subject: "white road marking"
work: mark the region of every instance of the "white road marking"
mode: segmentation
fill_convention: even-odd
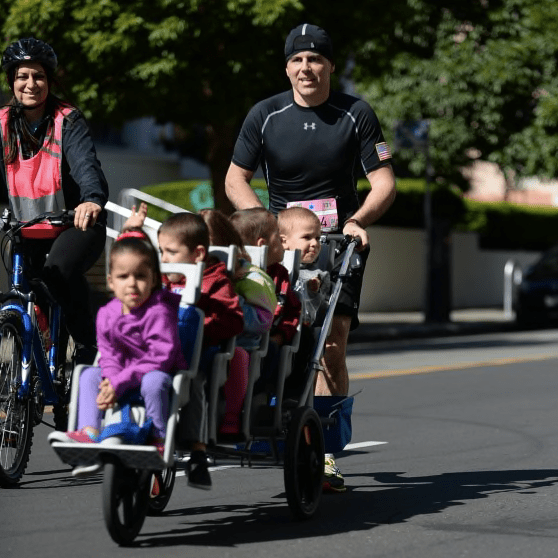
[[[366,441],[357,443],[349,444],[345,447],[345,450],[349,450],[386,444],[389,442],[379,441]],[[224,470],[234,468],[239,468],[241,467],[240,463],[236,464],[217,466],[210,466],[208,471],[214,472],[212,471]],[[175,476],[185,476],[186,471],[182,470],[178,470]]]
[[[365,447],[369,447],[379,445],[387,444],[389,442],[377,441],[366,441],[368,442],[363,442],[351,444],[348,444],[345,448],[345,450],[356,449]]]

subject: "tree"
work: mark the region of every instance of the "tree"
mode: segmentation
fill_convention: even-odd
[[[367,41],[357,54],[357,79],[362,82],[360,90],[376,109],[385,123],[388,135],[399,121],[428,119],[429,123],[429,151],[402,150],[395,153],[395,163],[418,176],[424,176],[426,167],[438,189],[458,185],[463,191],[469,187],[463,172],[478,157],[496,163],[503,170],[509,184],[521,176],[556,176],[558,168],[558,81],[556,70],[558,48],[554,39],[558,21],[558,5],[552,0],[474,0],[465,4],[446,1],[407,0],[408,20],[398,19],[390,52],[391,67],[378,76],[368,72],[367,60],[375,50],[376,41]],[[443,322],[449,317],[451,291],[449,240],[451,223],[435,203],[425,214],[427,241],[426,318]]]
[[[398,120],[425,119],[430,120],[430,154],[436,182],[442,185],[457,185],[465,190],[468,186],[461,170],[479,158],[497,163],[507,176],[556,176],[558,169],[558,76],[556,70],[558,47],[554,37],[558,22],[558,5],[552,0],[477,0],[469,3],[437,2],[409,0],[407,6],[412,9],[413,16],[405,27],[398,28],[396,34],[397,46],[393,53],[391,68],[379,77],[367,73],[366,56],[374,47],[369,43],[362,47],[362,62],[358,67],[359,77],[365,83],[361,90],[364,95],[385,119],[388,129]],[[424,174],[425,158],[421,153],[399,153],[396,157],[418,175]]]
[[[50,43],[59,55],[60,77],[66,85],[69,98],[80,106],[88,117],[118,126],[126,120],[146,116],[153,116],[160,122],[173,122],[181,132],[183,143],[191,151],[193,142],[202,146],[201,156],[210,167],[216,205],[225,210],[231,210],[224,193],[224,177],[229,165],[238,130],[249,108],[257,101],[287,88],[288,84],[284,71],[283,49],[285,36],[291,28],[303,21],[310,21],[326,28],[332,35],[341,70],[348,53],[375,29],[380,32],[391,12],[384,9],[380,18],[369,8],[379,2],[351,0],[344,1],[343,12],[352,14],[352,18],[340,18],[335,4],[326,6],[315,0],[136,0],[0,0],[3,15],[2,30],[7,44],[20,37],[34,35]]]

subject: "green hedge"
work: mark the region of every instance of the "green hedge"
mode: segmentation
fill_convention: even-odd
[[[432,214],[434,218],[448,220],[456,231],[478,231],[482,248],[489,249],[532,250],[544,250],[558,242],[558,208],[542,206],[531,206],[499,202],[491,203],[474,201],[463,197],[460,192],[438,187],[431,185]],[[378,221],[378,225],[411,228],[424,228],[424,211],[425,181],[417,179],[398,179],[397,184],[398,192],[394,203],[385,215]],[[145,192],[191,211],[197,211],[203,207],[211,207],[213,203],[209,181],[199,180],[180,181],[144,187]],[[259,197],[267,206],[267,192],[264,179],[254,179],[252,185]],[[148,215],[162,222],[169,213],[155,207],[150,207]],[[358,186],[359,195],[363,200],[370,189],[367,180],[360,180]]]
[[[505,202],[483,202],[467,199],[458,191],[432,186],[432,213],[435,218],[449,219],[454,230],[478,232],[481,247],[486,249],[513,250],[545,250],[558,242],[558,208],[547,206],[536,206],[516,204]],[[377,223],[387,226],[412,227],[424,227],[424,197],[425,185],[423,180],[402,179],[397,182],[398,195],[393,205]]]

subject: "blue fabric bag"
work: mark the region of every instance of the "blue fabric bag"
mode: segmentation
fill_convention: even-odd
[[[145,445],[152,430],[152,418],[147,418],[141,427],[135,421],[131,409],[131,405],[139,403],[142,400],[141,397],[136,395],[125,399],[124,401],[119,402],[121,414],[121,421],[106,425],[99,437],[99,441],[112,437],[121,437],[124,444],[139,445]]]
[[[348,443],[350,443],[352,435],[352,427],[351,418],[354,400],[354,396],[314,396],[314,408],[320,417],[325,419],[323,426],[325,453],[337,453],[343,450]]]

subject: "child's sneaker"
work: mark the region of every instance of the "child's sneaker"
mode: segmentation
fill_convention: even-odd
[[[324,471],[322,489],[327,492],[345,492],[346,488],[343,477],[335,462],[333,455],[326,453],[324,463]]]
[[[70,432],[65,432],[55,431],[49,434],[48,441],[51,443],[55,441],[66,443],[95,443],[99,442],[99,435],[87,427],[85,427],[79,430]]]
[[[72,476],[76,478],[81,478],[97,474],[102,468],[102,463],[98,462],[90,465],[79,465],[75,467],[72,471]]]
[[[208,468],[207,457],[206,453],[202,451],[193,451],[186,467],[188,478],[188,485],[192,487],[208,490],[212,489],[212,483]]]

